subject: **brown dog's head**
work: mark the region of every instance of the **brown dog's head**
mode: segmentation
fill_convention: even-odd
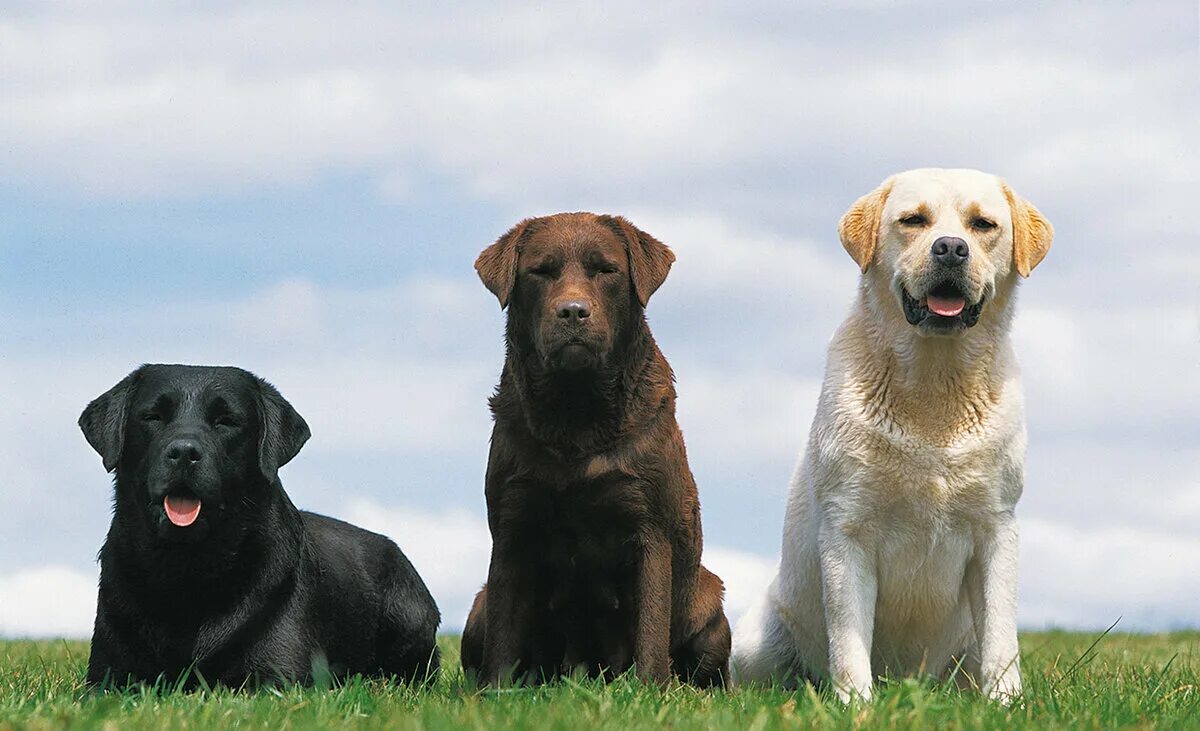
[[[664,281],[675,257],[666,246],[621,217],[583,213],[564,213],[521,221],[481,254],[474,265],[482,281],[508,311],[509,341],[533,347],[546,371],[578,372],[603,367],[636,330],[649,297]]]
[[[1026,278],[1047,253],[1053,238],[1053,227],[1030,202],[1016,195],[1002,179],[976,170],[920,169],[893,175],[875,190],[859,199],[842,218],[839,229],[842,243],[861,268],[878,315],[903,313],[905,320],[921,335],[960,335],[994,311],[1005,317],[1017,274]]]

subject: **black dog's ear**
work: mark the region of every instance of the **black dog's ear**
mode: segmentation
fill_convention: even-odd
[[[474,266],[482,282],[498,299],[502,308],[506,307],[515,284],[520,242],[530,226],[536,219],[529,218],[522,221],[513,227],[479,255]]]
[[[271,484],[276,481],[279,468],[288,463],[300,450],[311,435],[308,425],[272,384],[258,378],[260,423],[259,461],[262,474]]]
[[[78,424],[88,442],[102,458],[105,471],[112,472],[119,463],[123,452],[128,405],[144,366],[132,372],[106,392],[89,403],[78,420]]]
[[[613,229],[625,240],[629,257],[631,277],[639,301],[644,308],[651,295],[663,284],[675,259],[674,253],[663,243],[635,226],[622,216],[600,216],[601,221]]]

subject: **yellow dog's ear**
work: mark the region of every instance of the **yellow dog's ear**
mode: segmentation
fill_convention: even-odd
[[[858,199],[842,217],[839,223],[839,234],[842,245],[859,266],[862,272],[866,272],[874,257],[877,246],[882,210],[892,187],[892,181],[890,177],[874,190]]]
[[[1001,186],[1011,209],[1013,237],[1013,260],[1019,274],[1023,277],[1028,277],[1033,269],[1043,260],[1051,247],[1054,233],[1053,226],[1032,203],[1014,193],[1007,183],[1001,180]]]
[[[482,282],[497,298],[502,308],[506,307],[515,284],[516,272],[520,242],[530,226],[536,219],[529,218],[522,221],[512,228],[479,255],[474,266]]]

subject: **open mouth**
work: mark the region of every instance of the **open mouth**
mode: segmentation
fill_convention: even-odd
[[[203,502],[199,498],[175,494],[164,495],[163,504],[164,510],[169,521],[177,527],[186,528],[195,523],[199,516]]]
[[[907,321],[912,325],[924,325],[936,328],[952,329],[960,325],[970,328],[977,323],[984,304],[984,298],[976,303],[968,305],[964,294],[954,283],[944,282],[932,288],[926,296],[919,300],[911,296],[906,290],[902,289],[903,308]]]

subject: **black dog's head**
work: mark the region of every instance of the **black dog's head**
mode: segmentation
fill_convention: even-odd
[[[310,436],[308,425],[272,385],[239,368],[171,365],[144,365],[88,405],[78,422],[89,443],[102,456],[105,470],[117,472],[118,510],[140,506],[150,532],[166,540],[199,541],[215,529],[229,511],[237,511],[246,501],[254,502],[277,483],[277,469],[292,459]]]
[[[675,257],[666,246],[620,217],[582,213],[566,213],[522,221],[479,255],[475,266],[484,284],[497,296],[502,307],[507,307],[510,339],[533,348],[546,371],[570,373],[592,370],[607,365],[613,353],[640,317],[651,294],[663,283]]]

